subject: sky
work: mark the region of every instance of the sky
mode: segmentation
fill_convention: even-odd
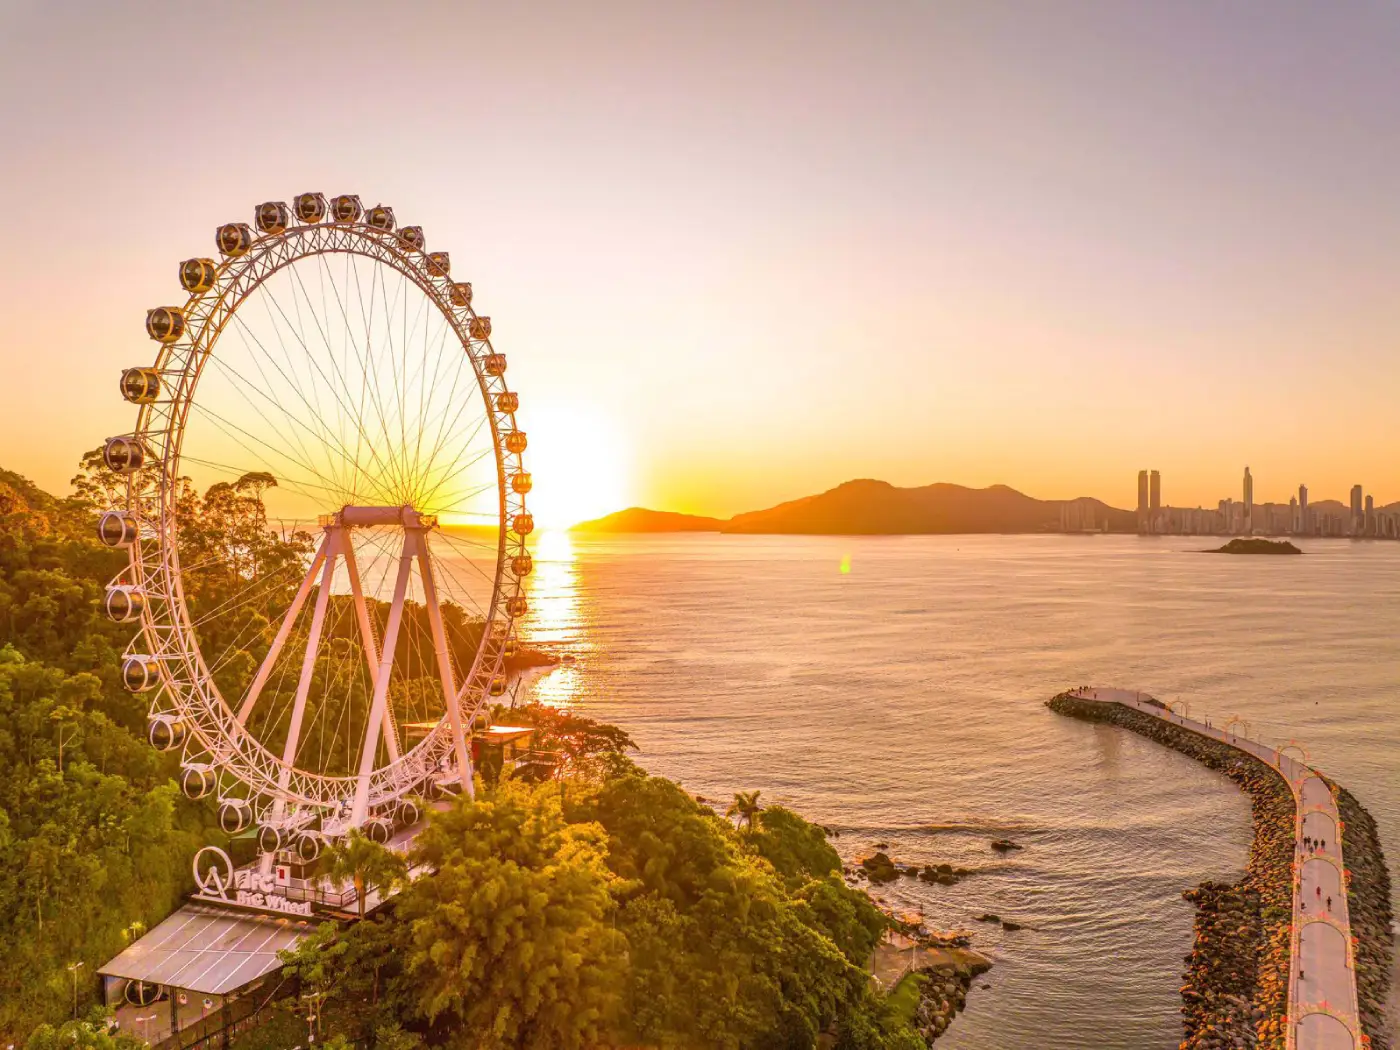
[[[153,357],[141,325],[147,307],[178,301],[177,262],[212,252],[217,224],[250,220],[256,203],[314,190],[390,203],[470,280],[519,391],[538,496],[562,520],[633,504],[720,515],[771,505],[863,476],[904,484],[1008,484],[1044,499],[1091,495],[1131,508],[1139,468],[1161,469],[1164,502],[1208,506],[1237,492],[1248,463],[1259,500],[1284,500],[1305,480],[1313,498],[1341,498],[1359,481],[1384,504],[1400,498],[1396,400],[1400,368],[1400,8],[1391,3],[1239,2],[677,3],[93,4],[0,2],[0,189],[10,211],[0,237],[0,351],[9,371],[0,463],[61,491],[82,452],[132,424],[115,386],[121,368]]]

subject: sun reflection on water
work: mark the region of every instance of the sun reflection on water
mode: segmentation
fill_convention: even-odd
[[[585,660],[590,647],[584,634],[578,592],[578,576],[576,555],[570,535],[565,531],[552,530],[541,533],[533,550],[535,569],[529,580],[530,613],[521,627],[522,643],[527,646],[538,646],[562,658],[561,664],[543,673],[530,684],[527,691],[532,699],[553,706],[568,707],[577,701],[582,685],[579,664]]]

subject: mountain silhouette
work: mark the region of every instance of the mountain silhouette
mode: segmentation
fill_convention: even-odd
[[[1135,515],[1087,497],[1072,501],[1038,500],[1002,484],[978,489],[944,482],[907,489],[874,479],[851,480],[823,493],[781,503],[770,508],[739,514],[728,520],[632,508],[575,526],[577,532],[650,532],[719,531],[732,533],[877,535],[1058,532],[1061,507],[1068,502],[1079,503],[1081,511],[1092,506],[1095,522],[1116,531],[1136,531]]]

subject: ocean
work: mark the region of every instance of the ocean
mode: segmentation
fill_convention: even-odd
[[[1190,703],[1192,714],[1245,720],[1239,729],[1270,742],[1298,741],[1314,764],[1349,787],[1379,820],[1392,864],[1400,837],[1400,659],[1399,543],[1335,541],[1305,542],[1305,557],[1233,557],[1198,554],[1211,538],[1085,536],[818,537],[687,535],[596,538],[546,533],[538,545],[527,636],[573,658],[529,684],[529,696],[619,724],[638,740],[641,764],[714,801],[753,788],[840,833],[834,843],[849,863],[884,843],[897,862],[955,864],[977,872],[953,888],[906,879],[875,890],[875,896],[940,928],[967,928],[997,964],[973,988],[966,1011],[938,1044],[947,1050],[1144,1050],[1178,1044],[1182,958],[1191,948],[1192,909],[1180,893],[1207,878],[1234,879],[1242,872],[1250,837],[1248,801],[1224,778],[1131,733],[1057,717],[1042,702],[1066,686],[1111,683]],[[1017,932],[972,920],[986,911],[1023,924]],[[1002,857],[989,847],[1005,836],[1025,847]]]

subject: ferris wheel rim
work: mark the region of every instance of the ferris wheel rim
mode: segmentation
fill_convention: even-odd
[[[236,311],[272,276],[302,260],[321,255],[350,254],[391,267],[421,291],[445,319],[472,368],[479,395],[489,422],[497,491],[496,555],[491,594],[471,668],[461,668],[460,715],[471,725],[488,699],[486,685],[499,671],[514,615],[504,610],[506,591],[513,589],[505,569],[511,535],[509,503],[525,504],[507,485],[507,457],[520,455],[504,447],[505,422],[515,433],[514,411],[499,412],[494,394],[509,393],[502,376],[484,372],[481,357],[494,352],[488,335],[475,339],[471,323],[479,317],[470,303],[454,303],[447,272],[431,273],[426,252],[405,245],[398,233],[364,223],[331,221],[292,225],[254,240],[245,252],[222,261],[211,290],[191,293],[183,310],[192,323],[185,339],[161,344],[154,369],[163,377],[178,378],[165,403],[171,406],[160,426],[156,404],[141,403],[134,437],[156,450],[158,515],[136,517],[155,528],[160,555],[156,573],[148,573],[140,536],[131,547],[132,580],[163,603],[170,622],[158,623],[152,601],[142,609],[141,636],[156,659],[164,691],[179,714],[189,714],[191,737],[213,766],[246,785],[251,796],[318,808],[336,805],[361,777],[316,772],[285,761],[242,725],[213,679],[185,598],[178,545],[180,519],[175,499],[185,431],[203,370]],[[401,798],[428,779],[451,750],[447,711],[425,737],[394,760],[374,768],[369,778],[375,806]],[[512,593],[519,595],[522,583],[517,576]],[[128,509],[142,497],[130,493]],[[171,366],[183,350],[184,363]]]

